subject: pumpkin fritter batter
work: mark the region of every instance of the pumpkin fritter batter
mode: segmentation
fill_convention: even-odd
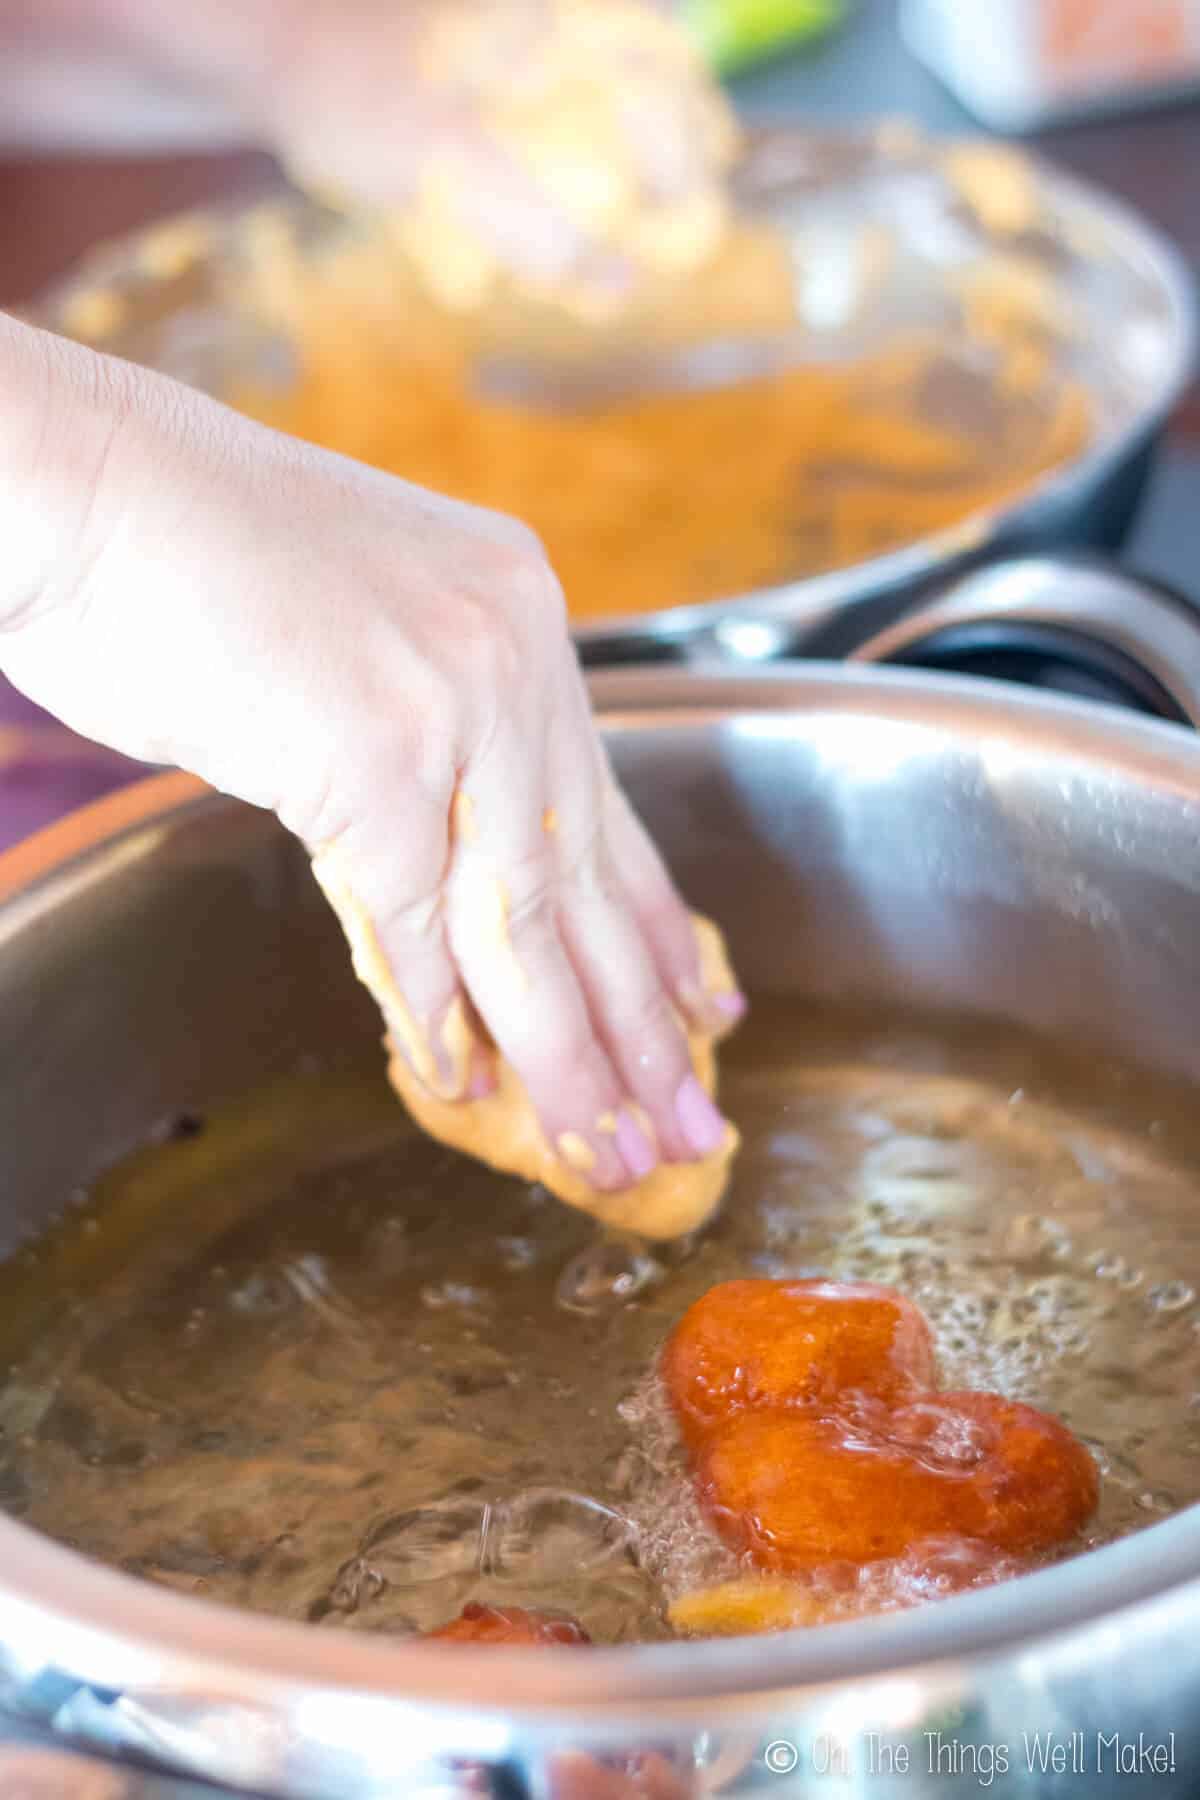
[[[568,1145],[549,1146],[523,1085],[509,1063],[498,1061],[496,1089],[480,1098],[445,1098],[435,1089],[424,1023],[415,1019],[395,983],[370,920],[345,879],[336,851],[316,855],[313,869],[340,920],[350,944],[355,970],[378,1004],[388,1026],[389,1079],[414,1118],[430,1135],[508,1174],[542,1184],[564,1201],[594,1215],[608,1226],[660,1240],[684,1235],[706,1222],[721,1200],[739,1138],[731,1125],[721,1146],[699,1161],[681,1164],[661,1163],[647,1177],[618,1193],[593,1188]],[[694,920],[705,990],[712,994],[732,991],[735,985],[719,931],[710,921]],[[693,1027],[687,1032],[695,1073],[710,1096],[716,1089],[715,1038]]]

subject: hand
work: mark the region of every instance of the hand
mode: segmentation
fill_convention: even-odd
[[[618,295],[645,268],[691,268],[712,250],[724,218],[723,178],[735,145],[733,118],[681,29],[647,0],[410,0],[402,6],[310,0],[296,14],[296,31],[261,98],[269,134],[303,185],[390,213],[408,248],[451,304],[471,305],[497,269],[560,290],[566,283],[601,303]]]
[[[571,1133],[592,1147],[594,1186],[621,1189],[662,1158],[689,1161],[720,1143],[724,1125],[692,1075],[679,1013],[727,1024],[739,997],[704,995],[688,913],[614,779],[591,720],[556,581],[535,537],[513,520],[458,504],[256,426],[169,381],[0,319],[0,380],[9,410],[0,434],[0,532],[7,549],[0,589],[0,664],[18,685],[76,729],[139,758],[185,765],[224,790],[271,809],[315,851],[335,846],[344,874],[371,918],[418,1035],[389,1020],[423,1080],[455,1095],[488,1078],[490,1037],[522,1077],[551,1145]],[[471,1059],[454,1057],[442,1028],[450,1014],[482,1022]],[[616,1137],[598,1127],[608,1113],[621,1119]],[[647,1113],[655,1145],[629,1104]]]
[[[725,216],[724,175],[737,143],[732,114],[683,32],[655,0],[213,0],[180,9],[154,0],[54,0],[7,26],[0,1],[0,100],[41,132],[127,136],[143,110],[146,130],[173,120],[251,135],[277,152],[302,184],[349,208],[379,211],[445,303],[472,307],[499,273],[597,311],[611,309],[644,272],[686,270],[699,264],[716,244]],[[30,92],[43,98],[35,122],[4,67],[13,60]]]

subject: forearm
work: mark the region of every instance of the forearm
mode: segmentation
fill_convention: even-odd
[[[188,765],[218,784],[239,789],[238,732],[221,726],[223,717],[244,718],[261,694],[262,672],[246,620],[254,601],[252,521],[260,490],[291,457],[290,442],[237,421],[225,408],[150,372],[0,317],[0,543],[0,669],[22,690],[77,730],[138,758]],[[244,797],[274,803],[273,792],[241,786]]]
[[[568,1194],[627,1187],[667,1158],[708,1157],[718,1183],[733,1140],[693,1072],[679,1012],[736,1014],[724,975],[709,995],[688,915],[607,771],[569,638],[562,595],[537,540],[515,521],[451,501],[267,430],[166,378],[0,319],[0,667],[27,693],[84,734],[149,761],[178,763],[238,797],[270,807],[322,857],[357,933],[363,908],[389,976],[379,993],[419,1091],[457,1101],[487,1074],[492,1055],[468,1024],[473,1007],[524,1083],[545,1137],[532,1167],[540,1173],[558,1148],[570,1164]],[[519,1141],[542,1143],[526,1106]],[[708,1207],[717,1191],[707,1175],[700,1190]]]
[[[112,366],[64,341],[0,314],[0,533],[6,552],[0,564],[0,667],[20,632],[43,610],[56,586],[67,577],[110,449],[126,408],[119,382],[108,375]]]

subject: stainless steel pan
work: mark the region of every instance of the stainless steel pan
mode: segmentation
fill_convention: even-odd
[[[976,514],[936,536],[861,563],[756,593],[714,596],[710,603],[579,622],[576,634],[585,661],[594,666],[719,653],[754,660],[785,654],[838,656],[890,618],[919,591],[990,555],[1068,546],[1111,549],[1119,545],[1138,501],[1163,425],[1191,374],[1195,348],[1193,283],[1173,248],[1121,204],[1045,164],[1032,164],[1041,217],[1030,229],[997,238],[968,223],[956,191],[944,178],[937,148],[885,129],[853,136],[780,127],[756,133],[739,174],[743,197],[791,236],[799,269],[838,269],[862,290],[846,317],[802,309],[807,354],[837,359],[884,338],[896,326],[942,319],[955,278],[990,254],[1027,259],[1048,278],[1073,319],[1065,357],[1096,409],[1097,431],[1084,453],[988,514]],[[252,207],[204,219],[201,246],[175,267],[138,236],[99,250],[39,308],[40,321],[220,394],[241,379],[288,367],[288,346],[270,339],[247,311],[238,278],[255,215]],[[294,198],[283,203],[283,215],[314,256],[347,228],[337,218]],[[869,277],[860,234],[884,226],[896,243],[897,271],[882,285]],[[731,518],[740,506],[736,470],[730,469],[728,502]]]
[[[683,1794],[977,1794],[973,1776],[834,1779],[813,1769],[821,1744],[847,1743],[862,1772],[871,1731],[918,1733],[951,1722],[985,1740],[1099,1729],[1171,1743],[1174,1763],[1146,1792],[1191,1795],[1200,1771],[1200,1512],[1193,1508],[1121,1541],[1022,1580],[903,1615],[771,1638],[563,1654],[475,1652],[435,1659],[414,1646],[289,1625],[215,1608],[93,1565],[14,1522],[0,1519],[0,1704],[27,1736],[104,1755],[126,1750],[231,1788],[317,1800],[481,1792],[508,1797],[554,1793],[555,1758],[567,1750],[607,1757],[659,1747],[677,1764]],[[595,685],[618,766],[695,900],[723,920],[750,990],[928,1004],[1016,1021],[1194,1085],[1200,1083],[1200,742],[1185,730],[1098,707],[922,672],[817,665],[747,674],[608,673]],[[168,775],[89,808],[0,859],[0,1248],[9,1253],[51,1215],[61,1195],[181,1106],[205,1106],[287,1067],[305,1045],[372,1036],[376,1025],[349,972],[316,984],[312,948],[335,932],[297,848],[270,818]],[[1095,639],[1144,668],[1193,722],[1200,721],[1200,634],[1188,615],[1154,594],[1137,606],[1084,580],[1038,595],[1029,569],[983,607]],[[980,600],[963,594],[860,654],[888,654],[933,625],[963,624]],[[0,1758],[2,1792],[89,1796],[99,1771],[80,1762],[60,1786],[21,1789]],[[1016,1768],[993,1791],[1026,1796],[1059,1790]],[[177,1791],[142,1771],[117,1792],[147,1800]]]

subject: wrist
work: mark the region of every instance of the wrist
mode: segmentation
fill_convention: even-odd
[[[0,316],[0,544],[0,669],[24,693],[78,732],[146,762],[187,762],[205,772],[196,759],[209,733],[205,682],[191,682],[198,656],[181,645],[204,637],[204,612],[218,613],[221,596],[212,593],[203,556],[213,534],[193,524],[211,467],[226,468],[222,410],[155,374]],[[215,513],[223,520],[230,496],[222,490]]]
[[[0,634],[9,638],[65,601],[78,585],[81,560],[91,555],[104,528],[106,471],[120,439],[129,410],[131,370],[93,355],[66,341],[0,314],[0,391],[5,396],[0,418],[0,540],[6,549],[0,572]]]

